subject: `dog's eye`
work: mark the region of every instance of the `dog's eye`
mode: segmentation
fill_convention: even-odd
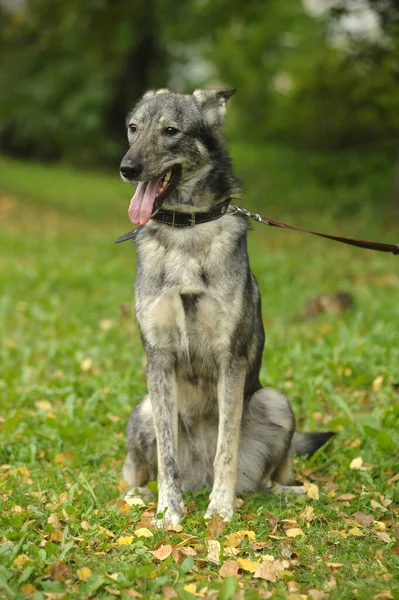
[[[176,128],[172,127],[168,127],[164,129],[164,134],[168,136],[173,136],[175,135],[180,131]]]
[[[128,128],[130,133],[135,133],[137,130],[137,125],[133,124],[129,124]]]

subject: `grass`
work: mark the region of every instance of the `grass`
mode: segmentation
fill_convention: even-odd
[[[260,598],[291,599],[399,598],[397,506],[399,343],[398,258],[345,247],[297,233],[278,231],[255,225],[249,241],[251,261],[261,289],[268,338],[262,370],[262,381],[288,392],[301,430],[337,430],[338,436],[313,459],[296,461],[297,478],[314,483],[307,496],[287,499],[258,494],[244,498],[233,521],[225,526],[216,520],[207,525],[203,518],[209,491],[186,495],[187,513],[178,532],[154,531],[149,522],[156,505],[130,506],[124,502],[120,473],[125,451],[124,432],[130,410],[145,392],[144,356],[131,306],[135,255],[132,245],[113,246],[112,240],[129,228],[126,212],[130,192],[115,176],[80,173],[61,167],[50,168],[1,159],[0,200],[0,314],[2,337],[0,384],[1,403],[0,532],[0,596],[31,599],[140,597],[147,598]],[[274,167],[285,160],[265,154],[264,178],[250,171],[250,160],[239,165],[250,193],[249,204],[267,215],[331,231],[394,241],[398,223],[366,208],[343,223],[340,209],[351,194],[356,205],[370,205],[367,183],[354,188],[324,189],[302,174],[296,186],[294,166],[285,174]],[[347,314],[323,314],[307,322],[300,318],[306,298],[343,289],[354,295],[356,308]],[[226,534],[250,530],[230,557]],[[265,555],[273,556],[274,571],[252,572]],[[223,551],[218,565],[208,552],[218,547]],[[263,188],[269,201],[260,203]],[[292,528],[303,532],[290,538]],[[150,552],[161,549],[161,559]]]

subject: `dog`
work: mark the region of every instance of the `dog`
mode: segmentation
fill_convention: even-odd
[[[292,480],[292,453],[311,454],[331,437],[331,432],[310,434],[294,433],[295,421],[289,400],[278,390],[260,385],[259,374],[265,337],[261,313],[261,299],[255,278],[250,269],[247,251],[248,220],[229,206],[230,200],[241,197],[241,185],[234,175],[222,131],[227,102],[236,90],[197,90],[191,95],[162,90],[146,92],[127,118],[129,149],[119,166],[123,181],[138,183],[128,211],[131,221],[140,226],[133,232],[138,256],[135,283],[135,306],[141,337],[147,356],[147,375],[148,393],[132,412],[127,429],[127,452],[122,475],[133,491],[143,489],[150,480],[158,480],[158,511],[155,523],[161,527],[178,523],[184,511],[182,491],[196,491],[207,485],[212,486],[205,519],[217,515],[225,519],[232,519],[236,493],[251,492],[270,487],[272,481],[286,487]]]

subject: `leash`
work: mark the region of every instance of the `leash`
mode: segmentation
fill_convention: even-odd
[[[233,210],[227,213],[227,208],[230,203],[230,199],[228,199],[206,213],[183,213],[171,211],[164,209],[158,209],[151,218],[172,227],[192,227],[221,218],[225,214],[236,215],[241,214],[258,222],[268,226],[297,231],[306,233],[341,243],[357,247],[369,249],[382,252],[389,252],[395,255],[399,255],[399,244],[390,244],[328,234],[305,229],[277,221],[249,211],[241,206],[231,205]],[[116,239],[114,243],[120,243],[134,238],[140,228],[137,228],[124,234]]]
[[[240,206],[233,205],[233,212],[229,214],[242,214],[256,221],[269,226],[286,229],[303,232],[349,245],[378,251],[383,252],[390,252],[395,255],[399,255],[399,244],[390,244],[365,240],[360,240],[355,238],[331,235],[318,232],[283,223],[263,216],[257,213],[253,213]]]

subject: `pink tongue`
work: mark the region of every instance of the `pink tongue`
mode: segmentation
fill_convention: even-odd
[[[137,187],[134,195],[131,200],[128,212],[129,217],[133,224],[144,225],[150,220],[158,186],[163,176],[163,175],[158,178],[147,182],[140,182]]]

